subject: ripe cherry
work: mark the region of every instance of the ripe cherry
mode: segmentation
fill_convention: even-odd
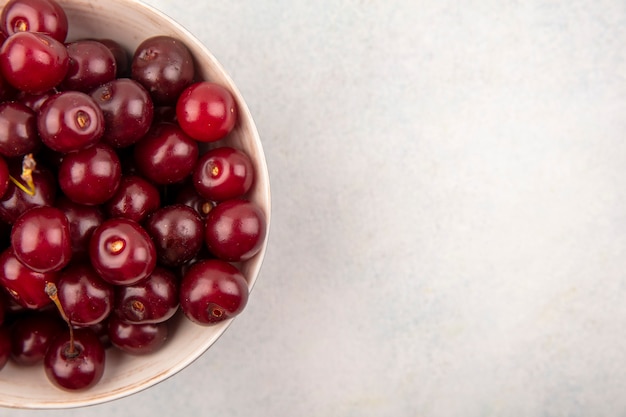
[[[206,81],[202,81],[191,85],[183,91],[176,104],[176,115],[181,128],[191,137],[202,142],[214,142],[224,137],[233,129],[237,119],[237,107],[234,97],[228,89],[218,84]]]
[[[18,218],[13,226],[11,234],[11,243],[15,256],[25,265],[34,271],[41,272],[58,271],[68,264],[72,256],[72,252],[69,223],[64,213],[58,208],[47,206],[39,206],[26,211]]]
[[[66,48],[63,44],[51,37],[42,33],[34,32],[19,32],[9,36],[0,49],[0,70],[5,79],[13,86],[18,89],[30,93],[42,93],[58,86],[65,77],[69,67],[69,59]]]
[[[90,241],[89,252],[92,265],[101,277],[106,281],[115,285],[132,285],[149,276],[153,271],[156,265],[156,254],[155,247],[148,233],[136,222],[123,218],[111,218],[102,223],[93,233]]]
[[[266,224],[265,217],[261,209],[254,203],[241,199],[223,201],[210,211],[206,218],[205,241],[210,252],[222,259],[229,261],[245,261],[257,254],[261,248],[266,235]]]
[[[239,270],[230,263],[220,260],[202,260],[192,265],[187,271],[182,280],[180,287],[180,306],[185,315],[194,322],[203,325],[211,325],[236,316],[244,309],[247,303],[249,290],[245,278]]]

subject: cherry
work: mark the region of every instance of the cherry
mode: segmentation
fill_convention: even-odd
[[[22,315],[16,318],[11,327],[11,359],[15,362],[21,365],[33,365],[41,362],[52,340],[65,329],[63,321],[56,315],[49,312],[37,311],[31,313]]]
[[[204,224],[199,215],[191,208],[182,204],[165,206],[153,213],[146,221],[145,228],[154,241],[159,262],[163,265],[175,267],[179,266],[195,257],[204,243]]]
[[[123,218],[114,218],[104,221],[93,233],[89,247],[89,253],[92,265],[104,280],[115,285],[132,285],[149,276],[153,271],[156,265],[156,253],[154,245],[148,233],[136,222]]]
[[[54,177],[50,171],[40,166],[35,166],[37,167],[25,177],[31,176],[32,186],[24,179],[23,175],[34,163],[33,158],[25,157],[22,166],[15,165],[9,167],[9,173],[15,181],[10,181],[7,189],[5,193],[0,199],[0,220],[12,225],[18,217],[24,212],[30,208],[38,206],[53,205],[56,194],[56,182]],[[16,186],[16,182],[20,184]]]
[[[180,40],[167,36],[156,36],[145,40],[137,48],[132,59],[131,70],[132,78],[142,84],[150,93],[156,105],[166,105],[175,104],[182,91],[194,80],[194,64],[191,54],[187,48]]]
[[[187,205],[192,208],[204,219],[213,208],[216,205],[211,201],[201,196],[196,190],[196,188],[190,183],[184,185],[179,189],[175,199],[175,203]]]
[[[211,325],[236,316],[244,309],[247,303],[249,291],[245,277],[236,267],[229,263],[221,260],[202,260],[192,265],[183,277],[180,287],[180,306],[185,315],[195,323],[203,325]]]
[[[61,273],[57,282],[58,296],[64,312],[68,318],[71,325],[83,327],[93,325],[101,322],[107,318],[113,307],[114,299],[114,291],[113,286],[102,279],[89,264],[73,264]]]
[[[141,177],[136,175],[129,175],[123,177],[116,193],[107,202],[104,207],[109,217],[123,217],[128,218],[137,222],[141,222],[150,214],[158,209],[161,205],[161,201],[159,191],[154,185]]]
[[[127,353],[137,355],[142,355],[151,353],[157,350],[163,346],[168,336],[169,331],[167,322],[153,323],[128,323],[113,315],[109,320],[108,327],[108,334],[112,345]]]
[[[126,78],[130,76],[131,57],[126,49],[119,43],[111,39],[98,39],[98,43],[99,42],[104,45],[110,50],[113,55],[115,60],[115,64],[116,72],[115,78]]]
[[[114,150],[105,144],[99,143],[91,147],[67,154],[63,159],[60,166],[58,176],[60,188],[69,199],[80,204],[93,205],[102,204],[114,195],[119,185],[121,178],[121,165],[118,157]]]
[[[198,144],[181,130],[177,125],[169,123],[159,123],[152,128],[145,137],[134,146],[134,160],[137,168],[143,176],[157,184],[170,184],[182,181],[191,174],[199,154]]]
[[[29,309],[38,309],[50,304],[50,300],[45,292],[45,286],[47,282],[56,282],[57,278],[57,272],[49,272],[43,273],[34,271],[21,263],[15,255],[12,248],[7,248],[0,256],[0,284],[2,284],[10,296],[20,305]]]
[[[153,118],[154,106],[148,92],[136,81],[129,79],[116,79],[93,90],[90,94],[102,109],[105,120],[105,133],[103,140],[110,145],[116,148],[122,148],[132,145],[142,138],[149,131]]]
[[[41,272],[58,271],[67,265],[71,258],[72,252],[70,234],[70,225],[64,213],[58,208],[46,206],[33,207],[21,215],[14,224],[11,233],[11,243],[15,256],[25,265],[34,271]]]
[[[191,137],[202,142],[214,142],[224,137],[233,129],[237,119],[237,109],[235,99],[228,89],[218,84],[206,81],[193,83],[183,91],[178,99],[176,106],[176,115],[181,128]]]
[[[89,242],[94,230],[105,220],[105,216],[99,206],[78,204],[70,200],[64,196],[60,196],[55,203],[55,206],[63,212],[68,220],[70,228],[70,235],[72,251],[72,262],[86,259],[88,255],[88,250]]]
[[[60,42],[64,42],[68,32],[68,19],[62,7],[54,1],[50,0],[10,0],[4,5],[0,18],[0,29],[8,35],[25,31],[34,32],[41,32],[49,35],[53,38]]]
[[[5,79],[13,86],[28,93],[41,93],[56,87],[65,78],[69,65],[69,59],[66,48],[63,44],[51,37],[42,33],[34,32],[19,32],[9,36],[0,49],[0,70]]]
[[[55,151],[65,153],[86,148],[98,142],[104,134],[105,123],[103,114],[99,106],[89,95],[76,91],[65,91],[51,97],[41,106],[37,120],[37,125],[40,138],[46,146]]]
[[[104,83],[109,82],[114,80],[116,76],[116,60],[111,49],[104,44],[94,40],[77,40],[66,45],[69,58],[69,68],[65,78],[59,88],[66,90],[75,90],[84,92],[88,92]]]
[[[10,158],[18,157],[35,151],[39,146],[41,142],[38,135],[35,112],[24,104],[16,102],[0,103],[0,155]]]
[[[261,209],[255,203],[241,199],[234,199],[219,203],[206,217],[205,242],[210,252],[222,259],[229,261],[245,261],[257,254],[261,248],[266,235],[266,224],[265,217]]]
[[[56,94],[56,90],[50,90],[43,93],[28,93],[21,91],[16,95],[16,101],[27,106],[36,113],[37,113],[43,104],[51,97]]]
[[[101,379],[105,368],[105,350],[97,334],[91,328],[80,328],[72,331],[66,331],[57,336],[51,343],[44,358],[44,364],[45,374],[52,383],[60,388],[67,390],[82,390],[93,386]]]
[[[193,183],[198,193],[206,199],[218,202],[242,196],[250,190],[253,180],[253,167],[250,158],[243,152],[231,147],[220,147],[210,150],[202,155],[198,161],[193,173]]]
[[[178,284],[176,276],[170,271],[164,268],[157,266],[149,277],[135,284],[126,286],[117,286],[115,289],[115,304],[114,309],[115,313],[121,320],[132,323],[156,323],[165,321],[172,317],[177,310],[179,305],[178,292]]]

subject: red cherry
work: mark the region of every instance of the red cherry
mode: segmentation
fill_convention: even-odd
[[[234,97],[227,88],[215,83],[205,81],[193,84],[184,90],[177,101],[176,110],[177,119],[181,128],[191,137],[202,142],[214,142],[224,137],[233,129],[237,119],[237,107]]]

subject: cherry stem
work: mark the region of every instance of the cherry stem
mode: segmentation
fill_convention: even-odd
[[[32,175],[32,173],[36,167],[36,162],[32,154],[28,154],[24,156],[22,163],[22,171],[20,177],[26,184],[26,186],[12,176],[9,176],[9,179],[19,188],[30,196],[34,196],[36,191]]]
[[[58,290],[56,286],[53,282],[46,282],[45,291],[48,296],[53,302],[56,306],[60,314],[64,321],[68,324],[70,336],[70,344],[69,349],[66,350],[65,354],[69,357],[75,357],[80,353],[75,349],[74,338],[74,330],[70,320],[66,314],[64,310],[58,297]]]

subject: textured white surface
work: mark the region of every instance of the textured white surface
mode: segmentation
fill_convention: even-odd
[[[614,0],[523,1],[503,0],[357,0],[197,1],[191,6],[176,0],[148,0],[196,34],[225,66],[248,102],[263,140],[272,180],[273,210],[270,247],[247,310],[206,354],[188,368],[154,388],[128,398],[87,409],[52,412],[0,410],[0,416],[133,416],[192,415],[215,416],[467,416],[623,416],[626,412],[626,303],[626,47],[626,5]]]

